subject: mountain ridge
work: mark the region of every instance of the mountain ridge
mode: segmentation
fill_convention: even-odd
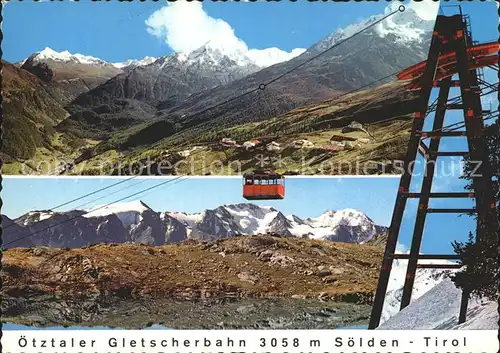
[[[180,54],[157,60],[154,64],[139,68],[125,76],[114,79],[104,85],[80,96],[73,102],[74,109],[92,109],[101,104],[112,104],[113,99],[138,99],[154,106],[157,111],[151,118],[151,125],[158,124],[158,131],[166,121],[174,127],[163,134],[163,138],[168,138],[171,134],[198,129],[210,129],[214,125],[227,127],[265,120],[285,113],[302,105],[329,99],[340,93],[355,89],[401,70],[425,59],[432,32],[433,21],[424,21],[410,8],[402,20],[385,23],[388,19],[371,28],[296,70],[292,69],[315,57],[321,51],[339,43],[354,30],[359,29],[375,21],[367,19],[355,25],[353,29],[337,31],[309,47],[305,52],[287,61],[261,69],[253,68],[243,74],[239,71],[229,79],[227,73],[219,78],[218,83],[214,78],[214,71],[209,74],[210,80],[200,80],[200,69],[196,68],[197,76],[195,80],[189,81],[193,75],[185,73],[182,78],[169,75],[169,82],[160,77],[164,69],[155,69],[155,80],[148,78],[154,66],[163,61],[163,65],[177,65],[173,62],[187,60]],[[153,128],[149,126],[131,132],[131,140],[144,134],[143,130]],[[418,35],[407,37],[418,27],[414,24],[425,24],[424,31],[418,30]],[[253,92],[260,84],[273,81],[266,89]],[[398,41],[400,29],[405,29],[406,41]],[[228,59],[227,66],[239,68],[236,62]],[[223,104],[228,99],[240,95],[239,99]],[[119,112],[113,117],[119,119],[123,113]],[[74,117],[68,117],[66,124],[70,124]],[[145,146],[156,141],[144,141]],[[139,72],[140,68],[148,70]],[[208,108],[217,105],[216,109]]]
[[[155,245],[185,241],[190,239],[209,240],[221,239],[240,235],[277,234],[281,236],[352,243],[367,243],[387,228],[377,225],[361,212],[350,209],[335,211],[327,211],[320,216],[299,223],[300,218],[294,215],[286,216],[275,208],[245,203],[225,205],[195,213],[170,212],[166,211],[157,212],[141,201],[136,201],[88,210],[74,210],[62,212],[42,211],[32,211],[13,220],[4,215],[6,227],[4,231],[4,244],[14,243],[13,247],[29,247],[35,245],[72,248],[104,242],[119,243],[131,242]],[[33,232],[40,232],[30,237]]]

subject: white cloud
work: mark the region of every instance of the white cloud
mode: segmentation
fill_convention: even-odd
[[[281,61],[288,60],[295,56],[300,55],[306,49],[295,49],[290,52],[283,51],[277,48],[270,48],[261,50],[257,49],[249,49],[246,43],[235,35],[233,27],[224,20],[211,17],[204,11],[202,3],[198,2],[177,1],[166,6],[156,11],[146,20],[147,30],[149,33],[165,41],[166,44],[176,52],[189,53],[199,48],[209,42],[212,48],[216,48],[226,52],[237,52],[245,54],[260,66],[269,66]]]
[[[225,20],[211,18],[204,10],[201,3],[197,2],[192,2],[178,1],[169,4],[153,13],[146,21],[149,33],[162,39],[175,51],[188,53],[202,46],[209,41],[225,46],[235,47],[239,49],[246,49],[245,43],[235,36],[233,28]]]
[[[416,12],[418,16],[424,20],[434,20],[436,17],[439,9],[440,3],[439,1],[430,0],[426,0],[421,2],[412,1],[406,5],[408,8],[412,9]]]
[[[270,48],[261,50],[256,49],[252,49],[247,52],[247,56],[249,56],[252,60],[255,63],[259,66],[263,67],[272,65],[276,63],[287,61],[305,52],[307,49],[297,48],[293,49],[291,52],[287,52],[279,49],[280,48]]]
[[[429,21],[430,20],[435,20],[436,16],[437,16],[440,4],[440,1],[429,0],[425,0],[418,2],[412,0],[403,2],[398,1],[394,1],[387,7],[387,11],[392,12],[397,10],[402,4],[405,8],[414,10],[421,19]]]

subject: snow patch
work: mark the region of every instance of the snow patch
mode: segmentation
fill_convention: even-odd
[[[46,220],[51,218],[54,214],[54,212],[50,211],[32,211],[27,214],[28,217],[26,219],[23,223],[24,226],[27,226],[31,221],[35,221],[36,222]]]
[[[73,54],[67,51],[58,52],[48,47],[45,48],[45,49],[35,54],[33,58],[38,61],[45,60],[50,60],[64,62],[69,62],[71,61],[82,64],[95,65],[103,66],[106,65],[110,65],[106,61],[92,56],[88,56],[80,54]]]
[[[48,219],[52,217],[54,213],[52,212],[40,212],[39,215],[39,221],[42,221]]]
[[[403,289],[404,282],[407,268],[408,260],[394,260],[383,309],[380,322],[382,323],[394,316],[399,312]],[[413,292],[410,303],[411,304],[430,290],[443,281],[449,278],[449,276],[457,270],[427,269],[419,269],[416,273]],[[453,262],[442,260],[420,260],[419,263],[426,264],[442,264],[453,263]]]
[[[264,68],[280,63],[288,61],[304,53],[307,49],[300,48],[296,48],[289,52],[288,52],[275,47],[259,50],[252,49],[247,52],[247,56],[252,60],[254,64],[262,68]]]
[[[316,226],[323,227],[327,226],[334,227],[340,225],[354,226],[358,226],[366,224],[370,220],[362,212],[352,209],[346,209],[338,211],[326,211],[320,216],[316,218],[311,218],[306,220],[312,227]]]
[[[316,218],[308,219],[304,221],[293,215],[285,217],[289,223],[284,231],[288,230],[293,236],[300,237],[306,235],[314,239],[331,240],[335,240],[338,235],[351,227],[358,227],[353,230],[355,234],[356,242],[360,243],[368,241],[376,234],[376,225],[365,215],[359,211],[351,209],[345,209],[338,211],[328,211]],[[216,215],[226,229],[242,234],[264,234],[268,232],[273,221],[278,217],[282,217],[279,211],[269,206],[258,206],[251,204],[238,204],[234,205],[226,205],[222,206],[216,210]],[[205,212],[189,214],[179,212],[169,212],[168,215],[176,219],[190,228],[195,228],[197,224],[203,221]],[[213,232],[219,234],[220,229],[214,229]]]
[[[186,226],[187,226],[191,228],[195,227],[196,223],[202,222],[201,221],[203,217],[202,213],[196,213],[190,214],[182,212],[165,212],[165,214],[175,219]]]
[[[117,216],[122,223],[125,228],[138,224],[143,220],[142,213],[151,209],[145,204],[141,201],[132,201],[134,202],[122,203],[118,203],[110,205],[104,207],[100,206],[95,207],[87,211],[88,212],[82,216],[88,218],[101,217],[108,216],[113,214]]]
[[[138,60],[134,59],[130,59],[123,62],[113,63],[111,64],[117,68],[121,69],[125,67],[134,67],[145,66],[151,64],[157,60],[158,60],[158,58],[147,56],[142,59]]]
[[[498,320],[497,303],[490,301],[473,298],[469,299],[467,314],[465,323],[458,325],[458,318],[460,307],[462,293],[449,278],[446,278],[415,300],[407,307],[392,317],[378,328],[382,330],[393,330],[397,329],[406,330],[424,330],[475,329],[498,329]]]

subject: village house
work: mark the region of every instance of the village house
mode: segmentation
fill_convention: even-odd
[[[350,149],[348,150],[354,149],[358,147],[359,147],[359,143],[358,143],[355,141],[346,141],[345,143],[345,147],[343,148],[348,149]]]
[[[335,152],[344,150],[344,146],[342,145],[330,144],[326,144],[321,146],[322,149],[330,151],[334,151]]]
[[[312,142],[305,139],[301,139],[303,140],[297,140],[292,142],[292,146],[297,149],[306,148],[313,148],[314,146],[314,144]]]
[[[266,147],[267,151],[279,151],[281,148],[279,143],[272,141],[274,142],[269,143]]]
[[[331,139],[330,144],[333,146],[343,149],[345,146],[345,141],[338,141],[332,140]]]
[[[258,140],[248,140],[250,141],[245,141],[242,146],[247,150],[251,149],[258,145],[261,142]]]
[[[178,155],[184,158],[189,157],[191,153],[191,151],[189,150],[182,150],[184,151],[180,151],[179,150]]]
[[[222,138],[221,143],[223,145],[229,147],[235,146],[236,145],[236,141],[229,138]]]

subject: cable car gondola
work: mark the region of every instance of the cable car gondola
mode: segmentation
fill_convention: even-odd
[[[257,171],[252,173],[248,173],[243,176],[244,183],[243,188],[243,197],[248,200],[261,200],[284,199],[285,193],[285,183],[284,176],[280,174],[268,171]]]

